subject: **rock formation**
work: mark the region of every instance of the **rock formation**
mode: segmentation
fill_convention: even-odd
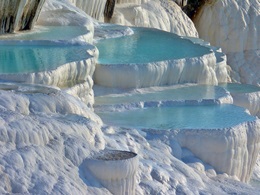
[[[33,28],[34,24],[38,17],[41,9],[45,1],[46,0],[2,0],[0,4],[0,34],[8,33],[12,33],[16,30],[29,30]]]

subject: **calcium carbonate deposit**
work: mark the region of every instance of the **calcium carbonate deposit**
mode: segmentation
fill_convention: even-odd
[[[2,0],[0,4],[0,32],[5,34],[0,36],[0,194],[91,194],[95,195],[114,194],[118,195],[129,194],[158,194],[162,195],[187,194],[260,194],[260,169],[258,156],[260,143],[259,90],[237,92],[226,82],[237,81],[248,84],[259,85],[259,0],[229,0],[209,1],[202,8],[193,23],[180,8],[189,2],[183,1],[149,0],[52,0],[40,1],[20,0],[14,1]],[[159,45],[160,38],[147,36],[138,49],[133,47],[129,59],[137,60],[137,55],[147,53],[146,61],[126,62],[119,53],[116,40],[139,36],[137,30],[139,26],[157,28],[147,30],[179,38],[178,44]],[[149,57],[152,51],[159,55],[160,50],[176,53],[181,57],[174,59],[163,56],[159,61]],[[104,56],[109,53],[99,45],[103,41],[108,43],[115,42],[107,50],[114,53],[110,56]],[[125,45],[134,44],[130,40]],[[198,52],[196,48],[201,48],[203,52]],[[31,30],[19,32],[27,28]]]

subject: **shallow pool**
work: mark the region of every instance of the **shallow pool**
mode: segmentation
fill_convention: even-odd
[[[179,86],[163,87],[155,87],[153,88],[141,89],[135,92],[130,93],[116,94],[107,95],[95,97],[95,104],[98,105],[117,104],[137,102],[160,101],[173,100],[177,101],[188,100],[192,100],[213,99],[217,99],[227,95],[224,89],[220,87],[205,85],[177,85]]]
[[[44,71],[56,69],[58,66],[66,64],[71,62],[78,61],[86,59],[90,56],[87,52],[87,49],[89,49],[89,46],[72,45],[52,44],[54,43],[47,44],[44,41],[43,45],[39,45],[24,41],[19,42],[9,41],[2,41],[0,44],[0,74],[13,73],[27,73]]]
[[[231,93],[249,93],[256,92],[260,91],[260,87],[253,85],[246,84],[232,83],[228,83],[224,84],[219,84],[219,86],[224,88]]]
[[[84,27],[85,26],[79,27],[81,26],[35,26],[33,30],[28,31],[24,31],[16,33],[10,34],[0,35],[0,39],[5,40],[56,40],[54,41],[61,40],[70,40],[76,37],[83,36],[91,32]]]
[[[142,63],[155,62],[169,60],[186,58],[193,57],[198,57],[212,52],[209,48],[196,44],[189,40],[181,38],[181,37],[172,33],[167,32],[155,29],[147,28],[133,28],[134,31],[134,35],[125,36],[118,38],[103,39],[97,42],[96,46],[99,50],[99,64],[121,64]]]
[[[119,126],[123,127],[140,128],[148,128],[164,130],[171,129],[215,129],[231,127],[247,121],[254,121],[256,118],[252,116],[245,112],[243,108],[228,104],[220,104],[222,105],[189,106],[181,106],[163,107],[155,108],[139,109],[121,112],[109,112],[97,113],[101,118],[105,124]]]

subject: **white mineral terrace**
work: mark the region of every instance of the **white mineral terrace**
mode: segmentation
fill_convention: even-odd
[[[83,20],[85,25],[80,26],[75,23],[70,24],[73,26],[62,25],[57,22],[57,25],[50,24],[47,17],[44,21],[40,21],[40,25],[36,25],[34,29],[30,31],[20,32],[0,36],[0,43],[1,57],[0,62],[1,66],[0,73],[0,79],[2,80],[14,82],[22,82],[34,84],[40,84],[56,86],[79,98],[90,106],[91,108],[94,102],[94,97],[92,88],[93,84],[92,76],[94,72],[98,51],[93,45],[87,44],[93,42],[93,36],[92,23],[87,19]],[[70,13],[68,10],[63,18]],[[43,9],[45,14],[46,10],[47,9]]]
[[[110,87],[133,88],[137,88],[154,86],[169,85],[183,83],[189,83],[210,84],[215,85],[219,83],[227,82],[228,78],[225,55],[219,54],[220,50],[215,56],[214,50],[200,44],[196,44],[191,41],[170,33],[153,29],[136,28],[133,35],[118,38],[101,40],[96,45],[100,52],[99,59],[94,76],[95,83],[102,86]],[[150,40],[158,40],[154,42]]]
[[[164,87],[156,87],[137,89],[133,90],[133,89],[123,92],[116,93],[115,89],[111,90],[111,89],[98,86],[94,86],[95,96],[95,111],[99,112],[106,111],[119,111],[130,110],[138,108],[160,107],[164,107],[176,105],[200,105],[221,104],[225,103],[232,104],[233,100],[229,92],[228,92],[221,87],[213,86],[202,85],[188,84],[183,85],[176,85]]]
[[[146,129],[146,131],[154,131],[160,134],[166,134],[170,137],[169,141],[173,140],[177,140],[181,147],[185,147],[202,160],[212,166],[219,173],[225,173],[237,177],[240,181],[249,182],[258,155],[260,139],[259,138],[260,120],[251,116],[242,108],[229,104],[213,105],[215,104],[205,104],[187,104],[181,105],[171,104],[154,106],[153,104],[148,105],[144,108],[133,109],[129,108],[124,110],[115,108],[112,113],[110,109],[99,111],[97,113],[101,118],[103,122],[109,125],[138,129]],[[161,131],[167,131],[162,133]]]
[[[103,21],[105,4],[109,1],[113,6],[113,1],[99,0],[46,0],[33,30],[0,36],[0,194],[89,194],[93,195],[116,194],[159,194],[163,195],[180,194],[259,194],[260,168],[259,152],[260,146],[259,91],[257,87],[230,84],[215,86],[220,83],[233,80],[259,85],[258,57],[259,7],[258,0],[212,0],[208,10],[200,15],[198,23],[200,33],[214,42],[223,44],[225,50],[236,51],[228,60],[232,63],[232,69],[228,68],[226,56],[219,47],[210,46],[206,41],[192,37],[199,37],[194,24],[174,1],[162,0],[116,0],[113,17],[108,19],[111,23],[158,28],[167,32],[150,29],[151,33],[145,34],[143,27],[139,35],[136,28],[99,24],[96,19]],[[36,16],[28,23],[32,25],[38,13],[35,5],[44,1],[16,0],[0,2],[0,16],[12,15],[8,18],[1,16],[0,26],[5,29],[14,15],[29,18],[35,10]],[[257,188],[242,182],[249,182],[252,172]],[[127,38],[142,36],[142,42],[128,40]],[[100,47],[101,42],[108,43],[108,47]],[[178,4],[184,5],[186,1],[177,0]],[[96,102],[93,113],[94,93]],[[18,3],[23,3],[25,8],[19,7]],[[130,55],[121,52],[131,50]],[[242,49],[253,49],[252,53]],[[124,44],[120,44],[122,39],[127,40]]]

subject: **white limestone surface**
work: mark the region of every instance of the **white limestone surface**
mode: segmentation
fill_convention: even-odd
[[[65,88],[69,87],[71,83],[76,83],[80,81],[85,81],[84,89],[85,95],[81,95],[83,94],[82,87],[80,91],[71,89],[70,94],[81,98],[90,105],[93,105],[94,99],[92,87],[93,87],[93,82],[92,77],[94,73],[97,55],[97,51],[95,47],[91,45],[86,45],[86,52],[75,61],[71,61],[65,62],[57,67],[49,66],[50,68],[46,70],[42,70],[38,71],[36,70],[25,72],[21,69],[21,72],[11,73],[0,73],[0,79],[6,81],[18,82],[36,84],[50,85]],[[36,59],[35,63],[41,64],[41,59],[37,59],[38,54],[37,53],[37,46],[46,45],[58,45],[66,47],[66,43],[58,43],[50,41],[14,41],[10,44],[25,44],[36,45],[35,50],[32,49],[32,52],[36,54],[31,58]],[[24,60],[18,61],[19,57],[17,57],[16,61],[16,65],[19,66],[19,62],[21,64],[31,63],[29,58]],[[55,62],[55,56],[50,56],[49,62]],[[19,53],[9,54],[16,58],[15,54],[16,55],[22,55],[22,50]],[[7,66],[4,63],[3,66]],[[39,56],[41,57],[45,55]]]
[[[66,87],[62,90],[69,94],[73,95],[74,97],[78,97],[79,99],[85,103],[91,108],[94,104],[95,100],[94,99],[94,92],[92,88],[93,88],[93,80],[90,78],[92,77],[87,77],[87,81],[80,82],[78,83],[74,83],[74,82],[66,86],[63,87]]]
[[[208,163],[214,167],[216,171],[229,174],[228,175],[237,177],[240,181],[248,182],[250,178],[257,159],[260,147],[260,120],[258,120],[251,122],[246,122],[230,128],[210,130],[209,129],[193,130],[180,130],[177,134],[177,138],[181,146],[187,148],[204,162]]]
[[[235,105],[243,107],[249,110],[250,114],[257,116],[260,118],[260,90],[259,92],[245,93],[232,93],[233,101]]]
[[[100,129],[101,122],[98,116],[91,112],[84,103],[67,94],[60,91],[53,91],[48,94],[39,92],[35,93],[28,93],[30,90],[22,92],[2,91],[1,89],[0,94],[1,99],[0,104],[0,135],[0,172],[1,176],[0,189],[0,193],[4,194],[8,193],[13,194],[17,193],[22,194],[57,194],[61,193],[74,194],[104,194],[109,192],[103,188],[97,189],[86,185],[82,179],[78,167],[86,157],[90,155],[92,151],[96,151],[104,148],[104,143],[103,135]]]
[[[104,13],[106,2],[108,0],[69,0],[72,4],[76,6],[85,12],[90,16],[96,19],[101,22],[104,21]]]
[[[143,2],[141,5],[137,4],[116,4],[114,11],[113,17],[111,18],[110,23],[125,25],[130,26],[147,27],[156,28],[167,31],[175,33],[179,35],[194,37],[198,37],[198,33],[192,21],[184,14],[179,6],[175,2],[171,1],[162,0],[158,1],[150,0],[152,1]]]
[[[177,143],[167,131],[159,133],[152,131],[138,131],[134,129],[128,129],[105,127],[101,127],[102,122],[85,104],[71,96],[57,89],[37,88],[33,86],[5,86],[1,85],[1,89],[5,88],[6,91],[0,90],[0,160],[0,194],[8,193],[39,194],[95,194],[99,195],[110,194],[108,190],[101,185],[100,181],[91,176],[90,172],[84,172],[84,160],[91,157],[95,153],[106,148],[121,150],[132,151],[138,154],[140,162],[137,172],[136,183],[136,194],[172,194],[187,193],[191,194],[210,193],[220,194],[235,193],[248,194],[259,193],[259,190],[235,180],[224,174],[217,175],[214,169],[200,160],[190,153],[188,157],[192,162],[182,161],[182,156],[186,155],[186,160],[188,152]],[[202,167],[199,169],[193,167]]]
[[[94,82],[99,85],[108,87],[131,88],[138,88],[156,86],[177,84],[186,83],[210,84],[215,85],[219,82],[226,82],[227,78],[227,74],[217,78],[215,70],[216,58],[214,53],[210,53],[199,57],[193,58],[189,58],[163,61],[159,62],[152,62],[144,64],[97,64],[96,69],[94,75]]]
[[[81,10],[70,3],[69,0],[58,0],[60,1],[52,0],[46,0],[39,17],[37,24],[43,26],[77,26],[84,27],[88,30],[90,31],[92,38],[94,34],[94,30],[93,19]]]
[[[232,80],[236,82],[259,85],[260,78],[259,74],[260,70],[259,61],[260,57],[259,53],[260,45],[260,37],[259,39],[260,31],[260,4],[258,0],[212,0],[204,5],[194,20],[195,25],[199,33],[199,36],[214,45],[222,48],[227,55],[227,60],[232,69],[231,74]]]
[[[227,53],[227,62],[232,68],[231,72],[230,73],[231,77],[234,82],[239,82],[248,84],[252,84],[258,86],[260,86],[260,58],[260,49],[256,49],[258,50],[248,50],[243,52]]]

